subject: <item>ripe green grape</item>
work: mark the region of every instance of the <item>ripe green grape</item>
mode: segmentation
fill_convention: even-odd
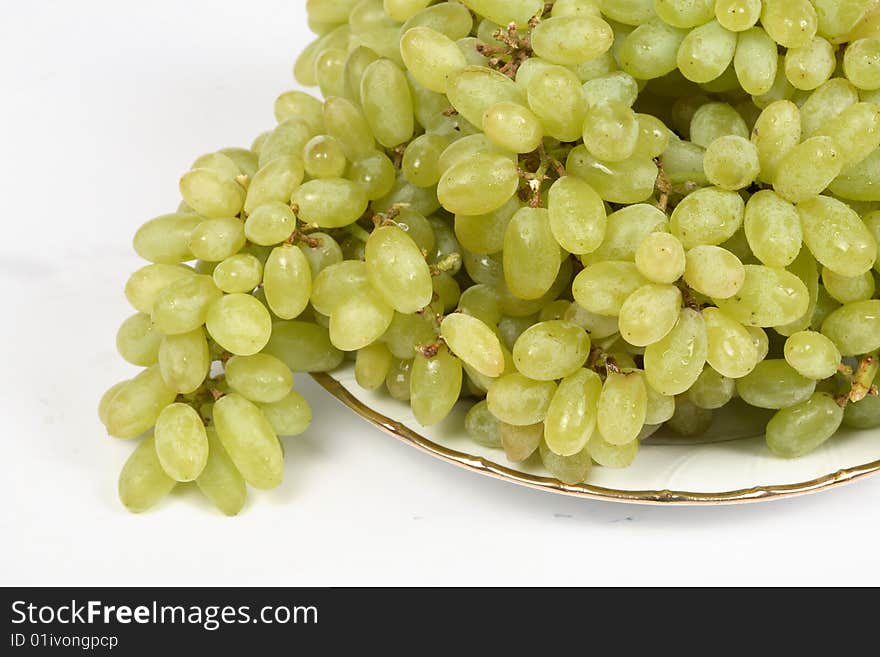
[[[844,423],[846,426],[858,429],[872,429],[880,427],[880,397],[876,396],[868,396],[863,400],[854,404],[849,404],[845,410]]]
[[[164,336],[153,323],[150,316],[145,313],[138,313],[128,318],[120,327],[116,336],[116,345],[118,351],[126,361],[137,366],[146,367],[155,364],[158,360],[159,348]]]
[[[803,331],[794,334],[787,339],[784,348],[785,359],[798,373],[807,378],[817,380],[827,379],[835,374],[841,362],[841,356],[840,352],[832,341],[820,333],[812,331]]]
[[[205,323],[209,307],[224,295],[216,286],[210,276],[196,275],[177,280],[163,288],[156,297],[152,312],[152,320],[160,331],[167,335],[173,335],[193,331]]]
[[[381,298],[377,292],[371,288],[363,294],[351,297],[341,302],[330,314],[329,334],[331,343],[337,348],[343,351],[355,351],[371,344],[380,338],[389,327],[394,316],[394,309]]]
[[[638,247],[644,239],[656,232],[664,232],[668,230],[668,218],[662,210],[646,203],[640,203],[622,208],[608,216],[602,243],[595,249],[581,258],[585,265],[608,260],[617,260],[634,261]]]
[[[718,409],[724,406],[732,400],[736,393],[736,385],[734,380],[719,373],[710,367],[706,367],[687,393],[689,400],[696,406],[703,409],[712,410]]]
[[[208,448],[208,456],[206,464],[196,480],[196,484],[203,494],[209,499],[225,514],[229,516],[236,516],[244,506],[247,494],[245,481],[235,466],[219,439],[215,427],[209,426],[207,430]]]
[[[832,271],[842,276],[855,277],[870,271],[878,255],[877,242],[857,213],[842,202],[826,196],[818,196],[799,203],[797,207],[804,233],[804,242],[819,262]]]
[[[635,372],[622,373],[610,372],[607,377],[598,401],[597,424],[599,432],[605,441],[615,445],[625,445],[636,439],[644,426],[647,410],[647,390],[641,373]]]
[[[718,308],[708,307],[702,313],[707,331],[707,362],[716,371],[729,378],[738,379],[750,373],[766,354],[759,351],[752,334],[747,328]]]
[[[562,260],[562,254],[552,232],[550,214],[547,209],[524,207],[515,213],[509,223],[505,232],[503,257],[504,269],[504,279],[511,292],[522,299],[538,299],[550,290],[557,278]]]
[[[403,34],[400,44],[401,54],[408,70],[419,83],[428,89],[440,93],[446,93],[448,80],[454,73],[464,68],[467,64],[464,55],[453,40],[447,36],[429,27],[413,27]]]
[[[778,359],[768,359],[758,364],[752,372],[737,381],[737,392],[744,401],[759,408],[778,409],[787,408],[806,401],[815,392],[816,381],[802,375],[784,360]]]
[[[796,48],[804,46],[816,35],[818,20],[815,10],[809,0],[764,0],[761,16],[761,22],[772,38],[779,44],[787,48]]]
[[[368,200],[373,201],[383,198],[392,191],[395,183],[395,171],[393,163],[384,153],[374,152],[354,161],[349,168],[347,178],[360,187]]]
[[[163,408],[173,402],[177,393],[165,384],[158,365],[153,365],[122,385],[107,405],[105,411],[106,421],[105,425],[110,435],[119,438],[135,438],[154,426],[155,422]]]
[[[840,426],[844,417],[844,411],[831,396],[825,393],[817,393],[804,401],[779,411],[768,423],[766,433],[768,447],[775,455],[785,458],[792,458],[801,456],[815,450],[830,438]]]
[[[743,222],[745,205],[740,195],[734,192],[717,188],[702,188],[690,194],[676,206],[670,218],[669,229],[672,234],[679,238],[685,248],[690,249],[700,245],[719,245],[731,238],[740,228]]]
[[[133,242],[134,249],[139,256],[153,263],[174,264],[193,259],[194,255],[190,247],[190,240],[193,233],[203,220],[199,216],[179,213],[175,213],[158,217],[149,221],[140,227],[135,236]]]
[[[415,138],[407,147],[404,153],[401,169],[408,182],[418,187],[430,187],[437,184],[442,174],[439,165],[439,157],[448,145],[448,140],[442,136],[430,134],[425,134]]]
[[[640,203],[650,198],[653,193],[658,174],[658,170],[653,159],[636,154],[629,158],[618,162],[602,162],[591,155],[585,146],[579,145],[570,152],[566,162],[566,168],[570,174],[582,178],[594,188],[604,200],[612,203],[629,204]]]
[[[643,347],[657,342],[666,336],[673,328],[678,320],[682,303],[682,293],[675,285],[648,284],[639,288],[628,297],[621,307],[619,318],[619,328],[621,336],[631,345]]]
[[[771,190],[761,190],[750,197],[745,207],[744,224],[745,234],[751,251],[763,264],[773,267],[785,268],[793,262],[802,248],[803,238],[800,216],[794,206]]]
[[[202,385],[209,373],[211,362],[210,352],[206,337],[204,328],[200,326],[194,330],[186,333],[165,336],[162,340],[158,352],[158,362],[161,373],[166,386],[181,394],[189,394],[194,392]]]
[[[748,128],[744,120],[732,106],[726,103],[718,102],[708,102],[699,106],[694,113],[689,125],[690,138],[693,143],[706,148],[718,138],[732,135],[748,138],[749,134]]]
[[[501,101],[523,102],[522,93],[515,83],[505,75],[487,67],[479,66],[466,66],[449,75],[446,92],[450,103],[471,125],[480,126],[484,114],[489,107]]]
[[[254,487],[260,489],[271,489],[281,484],[283,473],[283,453],[278,438],[269,422],[257,406],[240,395],[233,393],[220,398],[214,405],[213,416],[218,436],[229,456],[246,481]]]
[[[278,436],[296,436],[304,432],[310,424],[312,419],[312,411],[305,399],[293,389],[288,394],[278,401],[258,404],[258,406]]]
[[[441,335],[451,351],[466,364],[485,376],[494,378],[501,376],[505,368],[504,355],[500,341],[493,331],[481,319],[462,313],[454,313],[444,318],[441,327]]]
[[[754,26],[760,17],[762,6],[761,0],[715,0],[715,17],[723,27],[732,31],[741,32]]]
[[[638,120],[633,110],[623,103],[611,101],[595,105],[589,109],[585,120],[583,136],[585,146],[595,158],[608,162],[619,162],[627,159],[633,155],[640,135],[640,128]]]
[[[618,316],[625,301],[639,288],[647,282],[633,263],[620,261],[608,261],[589,265],[577,275],[572,284],[572,293],[576,302],[588,311],[605,316]]]
[[[857,88],[865,90],[874,90],[880,88],[880,73],[877,69],[880,64],[880,38],[874,37],[855,40],[846,47],[843,59],[843,69],[846,76]]]
[[[235,254],[243,248],[246,242],[244,223],[239,218],[219,218],[201,222],[191,233],[189,241],[189,249],[195,257],[208,262],[219,262]]]
[[[805,284],[795,275],[785,270],[758,265],[745,265],[745,279],[741,288],[735,296],[727,299],[716,299],[718,307],[733,318],[747,326],[768,327],[784,325],[796,321],[805,315],[810,305],[810,294]]]
[[[513,463],[519,463],[527,460],[536,452],[543,439],[544,424],[540,423],[524,426],[517,426],[498,421],[498,429],[502,446],[505,452],[506,458]]]
[[[139,269],[131,275],[125,286],[125,295],[130,304],[141,313],[151,314],[157,298],[161,291],[175,282],[195,275],[194,271],[188,267],[180,265],[152,264]]]
[[[203,421],[197,412],[190,405],[175,403],[168,406],[162,411],[157,420],[154,432],[156,453],[163,469],[174,481],[185,482],[194,481],[203,471],[208,459],[209,444]]]
[[[611,47],[614,37],[611,27],[598,16],[555,16],[543,20],[532,31],[532,47],[537,55],[555,64],[564,65],[572,65],[594,59],[605,52]]]
[[[495,254],[502,250],[507,226],[514,214],[522,206],[516,197],[512,197],[507,203],[492,212],[480,215],[456,215],[454,227],[456,237],[461,246],[474,253]],[[551,208],[551,229],[553,217]]]
[[[643,23],[625,37],[617,52],[617,56],[621,68],[634,77],[644,80],[659,78],[672,72],[677,68],[677,55],[682,42],[688,32],[678,29],[661,20],[655,19]]]
[[[648,346],[644,355],[644,364],[647,383],[657,392],[669,396],[681,394],[690,388],[702,372],[708,353],[708,334],[706,324],[699,312],[686,308],[682,312],[676,325],[668,335],[658,342]],[[614,437],[605,436],[607,440]]]
[[[268,203],[288,203],[295,189],[301,184],[305,174],[304,165],[299,154],[278,157],[260,168],[253,177],[248,187],[244,208],[245,213],[251,214],[259,207]]]
[[[683,276],[686,266],[686,254],[680,240],[675,236],[665,232],[655,232],[647,235],[640,242],[635,254],[635,264],[639,272],[647,279],[655,283],[666,284],[674,283]]]
[[[273,313],[281,319],[294,319],[304,311],[309,302],[312,285],[312,277],[311,268],[302,250],[297,247],[287,244],[274,249],[265,263],[263,282],[266,299]]]
[[[545,442],[541,442],[539,448],[541,459],[545,467],[550,473],[554,477],[564,484],[575,485],[583,483],[586,479],[592,467],[592,459],[586,447],[577,454],[570,456],[560,456],[553,453]]]
[[[255,298],[246,294],[230,294],[218,299],[209,306],[205,323],[208,333],[221,347],[236,355],[250,355],[260,352],[266,345],[272,332],[272,319],[267,309]]]
[[[172,491],[177,482],[166,474],[156,453],[154,436],[150,435],[141,441],[126,462],[119,476],[118,489],[119,498],[127,509],[134,513],[141,513],[153,507]]]
[[[880,348],[880,300],[865,300],[844,305],[829,315],[822,325],[821,330],[824,335],[832,340],[843,356],[855,356],[872,352]]]
[[[834,48],[827,40],[816,35],[805,46],[789,49],[785,57],[785,70],[786,76],[790,82],[796,89],[805,90],[811,90],[815,89],[828,80],[833,73],[837,64]]]
[[[727,135],[714,140],[707,148],[704,157],[704,169],[708,180],[713,184],[727,190],[738,190],[749,186],[756,178],[760,172],[759,155],[756,147],[751,142],[744,138],[736,135]]]
[[[544,421],[551,401],[557,389],[556,383],[552,381],[537,381],[529,378],[517,372],[504,375],[495,381],[488,390],[487,399],[489,408],[493,415],[501,421],[511,425],[522,426],[532,425]]]
[[[595,372],[585,369],[580,369],[566,377],[561,381],[550,403],[544,423],[544,437],[550,450],[559,456],[572,456],[582,451],[593,434],[596,426],[599,399],[602,391],[602,380]]]
[[[741,261],[732,253],[721,247],[708,245],[699,245],[688,251],[686,255],[686,269],[684,275],[685,282],[694,290],[709,297],[716,299],[726,299],[734,296],[741,290],[744,284],[746,275],[745,269]]]
[[[369,124],[362,110],[355,103],[345,98],[333,97],[326,100],[324,104],[323,117],[327,133],[339,142],[347,159],[351,161],[355,161],[368,156],[374,152],[376,148],[375,140]]]
[[[470,437],[477,443],[487,447],[494,448],[501,447],[501,438],[499,428],[499,422],[491,413],[488,409],[487,401],[483,400],[474,405],[468,412],[465,418],[464,424],[465,430]]]
[[[517,170],[513,162],[505,156],[484,154],[456,164],[446,170],[439,182],[437,193],[438,200],[446,210],[456,214],[478,215],[488,213],[502,207],[516,192],[519,182]]]
[[[414,241],[398,226],[383,226],[375,229],[366,243],[365,255],[368,275],[370,282],[388,304],[401,313],[413,313],[427,306],[431,301],[433,293],[430,270],[421,251]]]
[[[556,320],[538,323],[529,328],[520,335],[513,348],[513,359],[518,371],[533,380],[546,381],[561,379],[578,370],[585,362],[589,354],[591,342],[588,334],[580,326],[561,320]]]
[[[226,381],[233,390],[252,402],[267,403],[277,402],[287,396],[293,386],[293,377],[289,368],[279,359],[267,354],[255,354],[248,356],[235,356],[228,361],[225,366]]]
[[[842,304],[865,300],[873,298],[876,290],[876,285],[873,272],[869,271],[859,276],[853,277],[840,276],[826,267],[822,272],[822,283],[827,293],[836,301]]]
[[[790,149],[779,163],[776,177],[773,183],[774,190],[781,196],[792,203],[799,203],[819,194],[840,174],[844,163],[844,157],[834,140],[825,136],[815,136]]]
[[[410,400],[414,415],[422,426],[430,426],[438,423],[446,417],[459,398],[463,377],[461,361],[447,350],[441,348],[435,356],[429,358],[419,355],[415,358],[410,378]]]
[[[538,117],[528,108],[520,104],[508,101],[502,101],[491,106],[484,112],[481,125],[487,137],[502,149],[517,153],[528,153],[534,151],[542,143],[543,135],[543,127]]]
[[[355,374],[358,385],[367,390],[376,390],[382,386],[390,370],[394,358],[388,347],[380,341],[358,351],[356,359]]]
[[[692,28],[709,22],[714,16],[714,0],[654,0],[654,9],[657,15],[668,24],[680,28]]]
[[[294,372],[322,372],[335,370],[341,363],[345,355],[331,343],[328,329],[311,322],[299,321],[282,321],[272,325],[271,336],[265,347],[264,352],[280,359]]]
[[[361,187],[350,180],[340,178],[314,179],[297,188],[291,196],[292,203],[296,205],[297,218],[306,223],[312,223],[324,228],[338,228],[350,225],[363,215],[368,203],[365,193]]]
[[[683,40],[679,48],[677,56],[677,64],[683,75],[690,80],[700,83],[705,83],[717,79],[727,68],[733,59],[737,43],[737,35],[722,26],[716,21],[711,21],[692,30]]]
[[[529,107],[539,118],[547,135],[562,141],[575,141],[582,137],[587,108],[584,103],[580,80],[574,72],[561,66],[549,66],[536,73],[528,83],[526,93]],[[500,99],[518,101],[513,93],[514,97]]]

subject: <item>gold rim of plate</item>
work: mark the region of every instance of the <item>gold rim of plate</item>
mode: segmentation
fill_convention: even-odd
[[[728,505],[775,500],[818,492],[847,484],[880,472],[880,460],[839,470],[833,473],[803,482],[780,485],[769,485],[712,493],[671,490],[622,490],[590,485],[586,483],[574,485],[565,484],[555,479],[521,472],[482,457],[447,448],[367,406],[330,375],[325,373],[312,373],[314,380],[340,401],[379,429],[404,442],[445,461],[474,472],[521,485],[553,493],[598,500],[624,503],[654,505]]]

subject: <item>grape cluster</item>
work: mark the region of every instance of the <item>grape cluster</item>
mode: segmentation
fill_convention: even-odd
[[[177,212],[149,221],[135,235],[135,250],[152,263],[131,276],[125,294],[138,312],[119,329],[118,350],[144,372],[108,391],[99,410],[110,435],[128,439],[147,432],[119,479],[121,498],[135,512],[153,505],[179,482],[194,481],[225,513],[237,513],[244,501],[245,483],[267,489],[281,482],[282,450],[277,436],[301,433],[312,419],[307,404],[292,388],[292,372],[332,371],[350,356],[358,384],[407,402],[421,425],[440,423],[461,399],[470,405],[464,427],[473,439],[519,463],[537,454],[551,474],[569,485],[585,481],[593,464],[621,469],[635,460],[642,440],[663,426],[688,437],[708,430],[715,411],[734,401],[772,412],[766,432],[769,449],[781,457],[796,457],[817,448],[845,424],[861,428],[880,426],[880,401],[874,381],[880,366],[880,260],[880,3],[872,0],[464,0],[307,0],[309,23],[318,36],[298,57],[293,74],[304,86],[318,86],[325,101],[298,90],[282,94],[275,103],[276,127],[258,137],[250,149],[228,148],[199,158],[179,182],[183,203]]]

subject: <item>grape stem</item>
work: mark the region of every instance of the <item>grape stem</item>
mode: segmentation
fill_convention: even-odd
[[[531,40],[531,31],[541,20],[541,15],[536,15],[528,22],[528,30],[524,35],[520,33],[515,23],[511,23],[505,28],[498,29],[493,35],[494,39],[504,45],[496,46],[480,43],[476,47],[477,51],[482,55],[488,58],[488,65],[514,80],[521,65],[533,55]]]
[[[461,267],[462,259],[460,253],[454,252],[447,255],[433,265],[430,266],[430,272],[433,278],[445,273],[456,270]]]
[[[866,398],[874,387],[874,382],[880,369],[880,353],[875,353],[864,356],[860,361],[854,377],[852,387],[848,397],[850,402],[856,403]]]
[[[547,172],[552,169],[560,178],[566,175],[565,167],[554,157],[548,154],[542,142],[536,150],[521,157],[521,163],[517,167],[518,175],[527,185],[521,189],[521,199],[527,201],[530,207],[535,208],[542,207],[541,195],[544,182],[551,179]],[[523,165],[526,165],[537,159],[537,169],[533,172],[526,170]]]
[[[672,190],[672,186],[670,181],[665,172],[659,157],[656,157],[654,162],[658,170],[658,174],[655,185],[657,190],[660,194],[656,204],[659,209],[666,212],[669,201],[669,196]]]

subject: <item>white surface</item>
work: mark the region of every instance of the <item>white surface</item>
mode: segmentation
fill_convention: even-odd
[[[291,86],[290,65],[306,40],[302,3],[274,1],[47,2],[9,3],[0,26],[0,67],[4,101],[0,105],[0,179],[4,193],[3,238],[0,242],[0,339],[4,358],[0,382],[3,506],[0,515],[0,584],[189,585],[478,584],[879,584],[875,550],[880,536],[880,478],[817,495],[769,504],[708,508],[647,508],[592,502],[536,492],[475,475],[430,458],[370,428],[303,376],[298,385],[314,406],[316,421],[308,436],[287,442],[286,482],[278,491],[253,496],[241,518],[227,519],[211,511],[196,494],[185,493],[144,517],[127,515],[115,500],[115,477],[132,445],[107,438],[94,414],[98,396],[111,383],[133,372],[114,353],[115,328],[130,312],[122,294],[123,281],[139,263],[128,244],[140,222],[177,205],[177,177],[197,155],[220,147],[245,143],[272,123],[271,106],[277,93]]]

